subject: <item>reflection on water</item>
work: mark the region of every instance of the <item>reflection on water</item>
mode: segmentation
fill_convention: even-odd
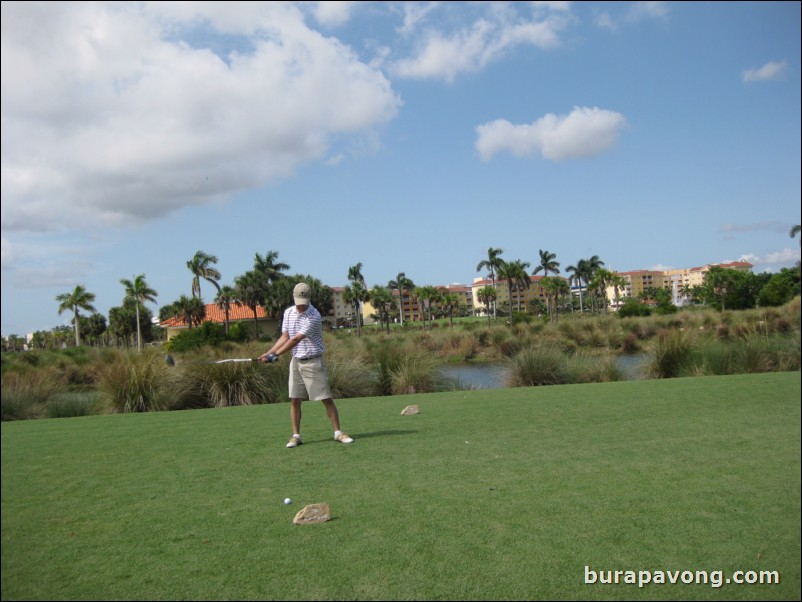
[[[621,355],[616,358],[617,367],[622,371],[627,380],[637,380],[645,378],[645,373],[648,361],[650,359],[648,355],[641,354],[637,355]]]
[[[439,370],[443,376],[455,383],[456,387],[462,389],[492,389],[505,387],[506,374],[504,365],[499,363],[485,364],[466,364],[452,364],[441,366]],[[616,357],[616,364],[623,374],[626,380],[636,380],[645,378],[644,370],[649,358],[645,355],[622,355]]]
[[[504,369],[501,364],[451,364],[440,367],[441,373],[447,378],[457,384],[458,388],[463,389],[482,389],[503,388],[505,385],[504,380],[505,374]]]

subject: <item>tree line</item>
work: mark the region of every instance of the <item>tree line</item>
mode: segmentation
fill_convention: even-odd
[[[214,304],[225,313],[224,333],[229,334],[229,311],[236,304],[248,307],[253,313],[255,337],[258,307],[262,307],[269,317],[278,318],[285,307],[292,304],[292,287],[301,279],[312,287],[312,302],[325,316],[333,307],[332,290],[310,275],[286,275],[289,265],[279,260],[279,252],[255,253],[253,269],[235,278],[232,285],[221,285],[222,274],[215,267],[218,257],[199,250],[186,264],[191,274],[191,293],[161,307],[158,314],[160,322],[175,316],[192,328],[203,323],[207,313],[201,290],[202,280],[215,288]],[[604,262],[596,255],[566,267],[567,278],[557,278],[561,268],[555,254],[541,248],[538,262],[531,274],[527,271],[531,263],[518,259],[505,262],[502,249],[491,247],[476,266],[476,272],[486,272],[492,284],[477,290],[478,300],[485,306],[488,319],[497,317],[498,283],[505,283],[510,301],[515,293],[531,287],[531,276],[544,275],[539,283],[546,300],[544,313],[553,321],[568,304],[573,312],[575,303],[571,285],[578,287],[578,311],[606,311],[610,303],[606,291],[613,289],[616,303],[626,280],[614,272],[604,269]],[[79,284],[71,291],[56,295],[59,315],[68,311],[72,313],[72,333],[64,326],[34,333],[31,346],[43,349],[70,345],[72,337],[76,347],[83,343],[141,348],[144,342],[161,339],[163,332],[153,330],[153,315],[145,303],[156,303],[157,292],[147,282],[144,273],[129,279],[119,279],[124,291],[121,305],[110,309],[108,320],[94,308],[95,295]],[[392,321],[404,321],[403,304],[405,293],[418,305],[417,318],[430,327],[435,316],[453,318],[460,311],[459,296],[440,287],[418,286],[402,271],[385,286],[379,285],[369,289],[363,276],[361,262],[349,267],[342,298],[353,307],[353,322],[359,335],[363,326],[361,306],[369,300],[376,311],[374,317],[388,332]],[[750,274],[714,266],[709,271],[704,284],[679,291],[689,300],[723,309],[742,309],[762,305],[780,305],[800,292],[798,263],[794,270],[784,268],[777,274]],[[664,289],[645,290],[637,300],[628,300],[629,312],[636,306],[652,305],[669,311],[671,304]],[[16,334],[3,339],[3,351],[20,349],[22,340]],[[524,309],[519,294],[517,311],[540,313],[539,300]],[[792,238],[801,232],[797,224],[789,231]],[[514,310],[511,306],[504,309],[511,315]],[[591,301],[586,309],[585,295]]]

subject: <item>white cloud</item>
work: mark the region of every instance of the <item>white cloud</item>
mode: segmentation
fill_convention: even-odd
[[[547,50],[560,44],[559,34],[569,21],[568,4],[559,2],[526,3],[531,12],[530,16],[517,13],[518,6],[505,3],[487,3],[480,6],[485,11],[476,16],[470,24],[449,32],[427,26],[429,14],[441,5],[446,10],[454,10],[452,3],[438,3],[424,6],[412,5],[405,9],[405,20],[400,32],[410,36],[422,27],[429,27],[417,40],[417,44],[410,57],[397,60],[392,64],[392,71],[400,77],[418,79],[440,79],[451,82],[461,73],[478,71],[516,47],[528,45]],[[465,10],[463,3],[458,3],[460,10]]]
[[[46,231],[74,225],[126,223],[158,217],[183,206],[204,204],[225,199],[238,191],[285,177],[305,162],[324,159],[333,138],[367,135],[396,115],[401,103],[383,74],[360,61],[347,46],[307,28],[299,10],[290,4],[246,2],[233,11],[228,3],[106,3],[2,3],[2,230]],[[200,42],[224,35],[243,44],[225,55]]]
[[[618,27],[617,23],[613,19],[611,15],[607,12],[601,12],[595,16],[594,21],[596,26],[602,29],[606,29],[612,31],[616,31]]]
[[[360,4],[359,2],[349,1],[326,0],[315,3],[314,10],[315,17],[320,24],[331,27],[335,27],[343,25],[350,19],[352,11]]]
[[[757,69],[749,69],[742,72],[742,81],[746,83],[777,80],[784,76],[787,64],[786,60],[781,62],[769,62]]]
[[[4,268],[12,264],[14,260],[15,256],[14,249],[12,243],[7,239],[4,236],[1,241],[0,247],[1,255],[0,265]]]
[[[747,253],[740,256],[737,261],[746,261],[754,265],[753,271],[757,273],[767,271],[776,271],[780,268],[793,265],[800,261],[801,252],[799,248],[786,248],[780,251],[759,255]]]
[[[565,116],[547,114],[531,124],[515,125],[504,119],[500,119],[475,127],[478,134],[476,146],[483,160],[487,161],[499,152],[509,152],[517,157],[527,157],[538,151],[545,159],[554,160],[593,157],[611,148],[616,142],[626,122],[624,116],[616,112],[595,108],[585,108],[575,107],[569,115]]]
[[[668,7],[666,2],[660,1],[642,1],[632,3],[629,12],[627,16],[627,20],[635,22],[650,19],[663,19],[668,13]]]
[[[607,10],[601,11],[595,9],[595,15],[593,19],[595,26],[612,32],[616,32],[623,26],[640,23],[645,21],[664,20],[668,15],[668,6],[666,2],[655,1],[653,2],[634,2],[628,5],[624,3],[605,3],[605,6],[609,6],[618,11],[618,15],[614,16]],[[626,7],[623,11],[619,10],[622,7]]]

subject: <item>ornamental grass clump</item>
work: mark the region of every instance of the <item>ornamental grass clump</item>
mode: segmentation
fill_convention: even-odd
[[[62,376],[53,367],[38,369],[22,369],[3,372],[2,377],[2,386],[0,390],[0,407],[3,421],[42,418],[45,414],[47,405],[51,398],[64,389],[64,382]]]
[[[652,378],[671,378],[690,374],[692,370],[692,357],[693,345],[692,338],[683,331],[665,330],[658,334],[657,340],[649,367],[649,373]]]
[[[166,363],[162,355],[149,350],[141,352],[112,350],[108,353],[105,362],[98,367],[97,388],[101,395],[101,402],[110,412],[117,413],[142,412],[163,410],[168,408],[168,402],[172,392],[170,367]]]
[[[377,388],[375,374],[355,357],[333,357],[327,361],[329,383],[332,395],[336,399],[366,397],[375,395]]]
[[[244,406],[283,401],[279,384],[281,376],[286,377],[287,368],[279,366],[264,366],[257,362],[238,362],[222,363],[190,361],[178,367],[172,408],[209,408],[235,406]]]
[[[554,345],[547,345],[522,350],[509,360],[507,370],[507,378],[506,387],[520,387],[542,385],[565,384],[572,382],[573,377],[569,361],[563,352]]]

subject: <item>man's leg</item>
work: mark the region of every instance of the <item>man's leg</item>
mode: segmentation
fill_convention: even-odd
[[[338,413],[336,406],[331,398],[321,400],[324,405],[329,419],[335,431],[340,431],[340,425]]]
[[[293,398],[290,400],[291,406],[290,412],[291,418],[291,423],[293,431],[293,434],[300,434],[300,429],[302,413],[301,407],[302,399],[298,398]]]
[[[322,400],[322,401],[326,409],[327,414],[335,431],[334,436],[335,440],[344,443],[350,443],[354,440],[349,436],[341,431],[338,413],[336,406],[331,398]]]

